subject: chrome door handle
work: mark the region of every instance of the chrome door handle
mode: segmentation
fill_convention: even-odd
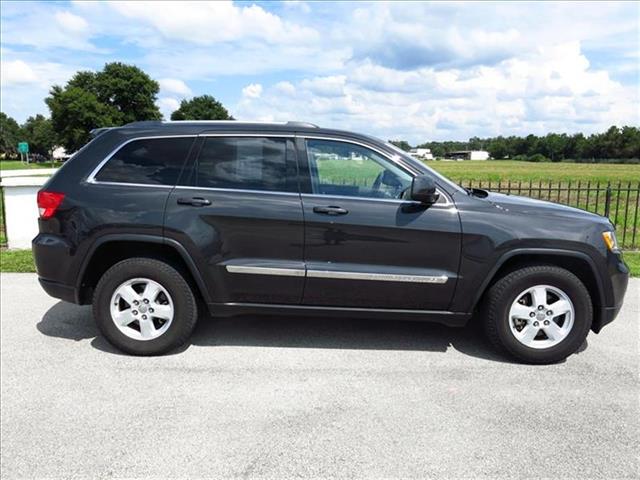
[[[313,212],[316,213],[330,215],[335,216],[348,214],[348,210],[345,209],[338,206],[317,206],[313,208]]]
[[[177,203],[183,205],[188,205],[200,207],[205,206],[211,205],[211,201],[201,197],[194,197],[188,198],[182,197],[184,198],[179,198],[177,199]]]

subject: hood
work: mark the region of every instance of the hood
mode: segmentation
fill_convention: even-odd
[[[492,192],[486,192],[485,200],[493,204],[498,208],[509,212],[519,213],[527,215],[545,215],[559,217],[580,217],[599,222],[609,222],[607,218],[581,209],[543,200],[539,200],[521,196],[504,194]]]

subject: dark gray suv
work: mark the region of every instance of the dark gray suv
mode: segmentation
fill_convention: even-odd
[[[268,123],[213,122],[141,122],[96,132],[96,137],[61,168],[38,194],[40,234],[32,241],[40,282],[49,295],[80,304],[92,303],[96,322],[107,339],[125,352],[143,355],[161,354],[187,341],[201,310],[218,315],[258,313],[426,320],[460,327],[470,320],[483,322],[491,343],[524,362],[555,363],[579,349],[590,329],[597,333],[619,312],[628,281],[628,270],[617,247],[613,226],[607,218],[553,203],[462,188],[388,143],[367,136],[296,122]]]

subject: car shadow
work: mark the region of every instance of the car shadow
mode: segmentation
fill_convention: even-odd
[[[212,318],[207,316],[200,319],[189,343],[169,353],[178,354],[192,346],[253,346],[279,348],[301,348],[379,350],[400,350],[423,351],[446,353],[449,348],[473,357],[499,362],[513,363],[511,359],[498,353],[488,345],[479,326],[480,322],[472,320],[464,328],[451,328],[427,322],[398,321],[363,319],[258,316],[248,315],[226,318]],[[77,341],[92,339],[91,344],[95,349],[118,355],[124,355],[99,334],[92,317],[91,307],[58,302],[47,311],[37,326],[38,331],[47,336]],[[577,353],[588,348],[586,340]]]

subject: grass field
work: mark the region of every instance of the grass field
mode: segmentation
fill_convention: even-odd
[[[0,170],[9,170],[32,169],[55,168],[60,167],[61,163],[59,162],[35,163],[26,164],[16,160],[0,160]]]
[[[640,182],[640,165],[618,164],[594,164],[559,162],[555,163],[543,162],[505,161],[429,161],[424,164],[457,182],[464,180],[489,181],[499,181],[570,182],[610,182]]]

